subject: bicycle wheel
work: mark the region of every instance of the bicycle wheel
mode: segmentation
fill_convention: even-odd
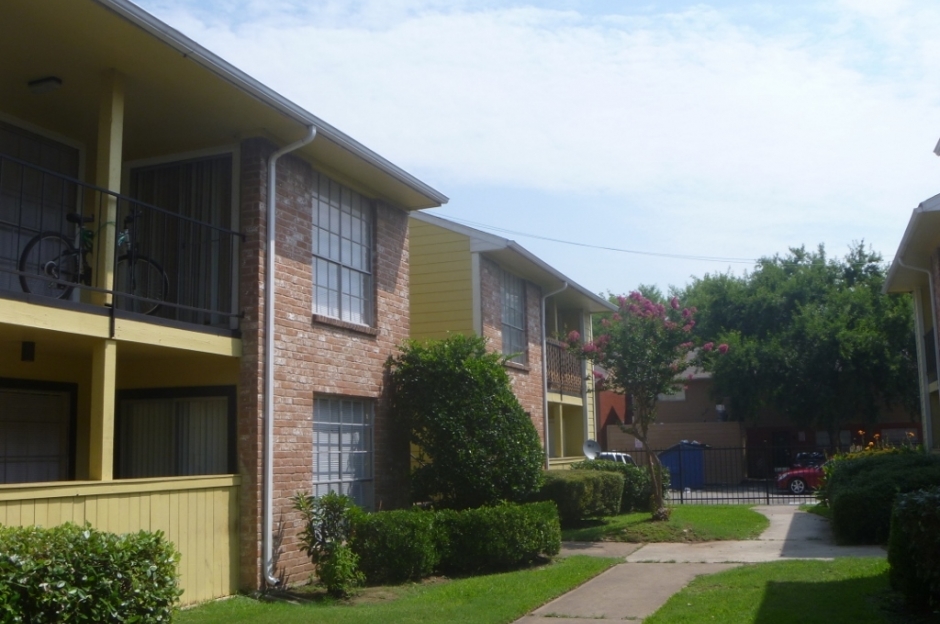
[[[156,262],[147,257],[136,255],[132,262],[129,253],[118,257],[114,276],[115,304],[118,309],[144,314],[154,314],[162,305],[154,301],[165,301],[169,290],[169,282],[167,274]],[[135,297],[123,297],[119,293],[126,293]]]
[[[56,232],[42,232],[29,240],[19,259],[18,270],[22,272],[18,279],[24,292],[60,299],[65,299],[70,296],[75,286],[79,284],[81,277],[81,260],[80,253],[66,237]]]

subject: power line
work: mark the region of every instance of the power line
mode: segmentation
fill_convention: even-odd
[[[669,258],[689,260],[753,264],[758,260],[748,258],[674,254],[643,251],[597,245],[548,237],[534,234],[507,229],[448,216],[448,219],[474,227],[481,228],[497,232],[563,244],[580,247],[638,255]]]

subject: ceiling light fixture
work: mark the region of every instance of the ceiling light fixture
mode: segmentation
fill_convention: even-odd
[[[32,93],[37,95],[50,92],[56,90],[62,86],[62,81],[60,78],[53,76],[49,76],[30,81],[27,84],[29,89]]]

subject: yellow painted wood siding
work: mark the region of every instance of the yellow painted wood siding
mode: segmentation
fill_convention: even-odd
[[[419,340],[445,337],[448,332],[470,335],[474,333],[473,320],[473,294],[470,242],[468,237],[437,226],[412,219],[410,223],[409,243],[410,255],[410,311],[411,337]]]
[[[163,479],[143,479],[107,482],[66,482],[9,486],[0,486],[0,524],[15,526],[38,525],[48,527],[68,522],[82,524],[87,521],[97,529],[119,533],[135,532],[141,530],[161,530],[181,554],[179,565],[182,604],[190,604],[234,594],[238,589],[238,475]]]

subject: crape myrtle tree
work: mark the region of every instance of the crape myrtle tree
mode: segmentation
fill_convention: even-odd
[[[727,345],[704,344],[697,352],[692,337],[696,309],[681,307],[678,297],[673,297],[666,303],[659,303],[636,291],[616,298],[618,311],[600,322],[600,334],[592,342],[583,342],[576,331],[568,335],[569,347],[580,355],[604,367],[607,372],[605,387],[628,397],[632,408],[632,422],[622,428],[641,442],[645,455],[652,486],[651,507],[653,520],[668,520],[669,510],[664,506],[661,467],[658,457],[649,449],[648,438],[649,427],[656,419],[657,400],[660,395],[672,394],[682,388],[684,380],[679,375],[695,360],[701,361],[728,350]]]
[[[827,258],[824,247],[811,252],[802,247],[790,249],[787,255],[761,258],[752,272],[741,276],[717,274],[694,280],[686,289],[683,299],[700,310],[693,333],[701,340],[722,341],[732,345],[732,353],[713,364],[713,393],[718,397],[730,399],[729,414],[734,420],[755,421],[763,409],[774,409],[786,415],[795,424],[827,431],[834,451],[839,447],[839,431],[848,423],[873,422],[880,411],[899,404],[913,414],[917,407],[917,369],[910,297],[881,294],[886,272],[880,256],[862,243],[854,243],[844,258]]]
[[[387,361],[390,409],[396,424],[408,432],[415,453],[411,478],[412,498],[417,501],[428,501],[440,508],[464,509],[496,504],[502,501],[521,502],[529,500],[541,486],[544,455],[536,429],[513,393],[503,356],[487,351],[485,338],[456,335],[443,340],[432,340],[422,343],[412,341],[401,347],[399,355]]]

